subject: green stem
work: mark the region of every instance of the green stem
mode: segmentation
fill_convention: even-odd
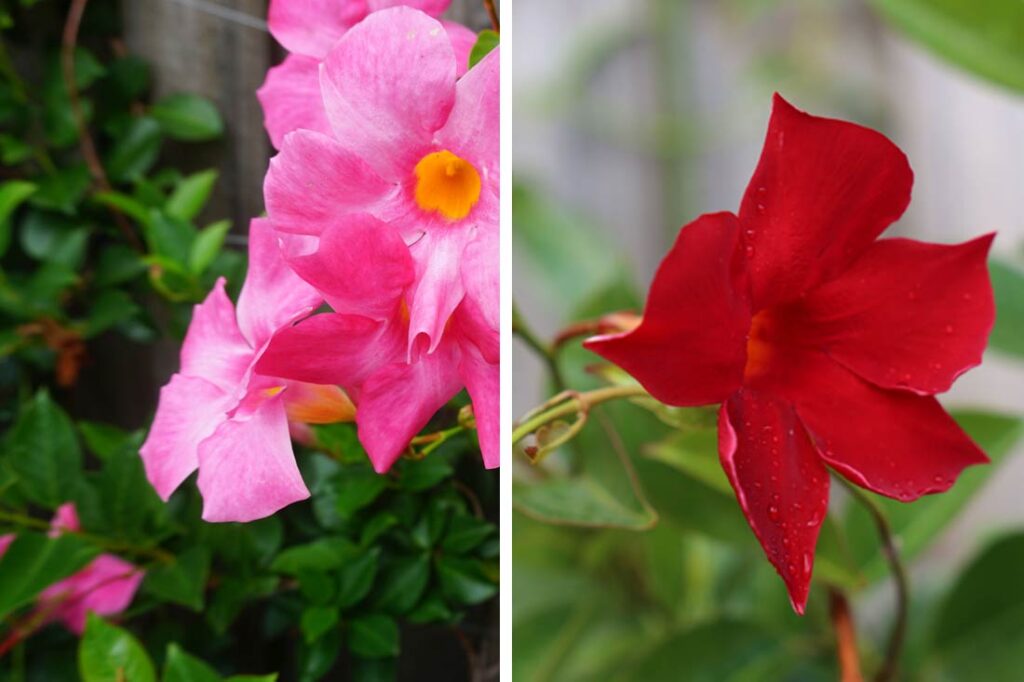
[[[875,682],[889,682],[896,678],[908,624],[909,594],[909,581],[906,569],[901,559],[891,527],[883,509],[872,498],[840,476],[837,479],[843,484],[854,500],[864,507],[869,513],[880,536],[883,552],[890,567],[895,583],[897,601],[896,606],[896,616],[891,630],[882,665],[874,678]]]
[[[558,365],[556,350],[552,345],[545,343],[534,333],[520,313],[517,305],[513,301],[513,315],[512,328],[513,334],[517,336],[540,357],[545,363],[551,378],[558,392],[565,390],[565,383]]]
[[[174,561],[174,556],[158,547],[146,547],[112,540],[96,535],[80,531],[67,530],[67,531],[100,548],[115,553],[122,553],[150,557],[161,563],[170,563]],[[51,531],[51,525],[45,521],[17,513],[0,510],[0,521],[5,521],[29,529],[44,531]]]
[[[576,413],[589,410],[593,406],[616,399],[646,396],[646,392],[641,386],[611,386],[577,394],[564,402],[559,403],[528,418],[522,423],[515,427],[513,434],[513,445],[545,425]]]

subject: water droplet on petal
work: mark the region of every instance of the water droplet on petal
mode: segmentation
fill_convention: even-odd
[[[954,330],[954,326],[950,324],[946,324],[948,325],[945,325],[945,332],[948,334],[952,334]]]
[[[777,522],[779,517],[779,510],[777,506],[773,505],[768,507],[768,513],[769,517],[773,522]]]
[[[803,558],[803,567],[805,573],[810,573],[812,566],[812,557],[810,553],[804,553]]]
[[[765,212],[765,207],[764,205],[759,203],[758,205],[757,203],[757,210],[760,214]]]

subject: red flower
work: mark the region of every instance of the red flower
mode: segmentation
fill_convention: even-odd
[[[590,338],[584,345],[630,372],[657,400],[680,407],[720,402],[719,457],[754,533],[786,584],[794,610],[803,613],[808,594],[815,544],[828,507],[829,467],[859,486],[904,501],[948,489],[966,466],[989,461],[932,396],[948,389],[956,377],[979,362],[994,320],[994,302],[985,261],[993,234],[959,245],[938,245],[903,239],[875,240],[904,211],[910,200],[912,172],[903,153],[881,134],[848,122],[809,116],[776,95],[763,153],[736,215],[729,213],[706,214],[683,228],[655,275],[641,325],[631,332]]]

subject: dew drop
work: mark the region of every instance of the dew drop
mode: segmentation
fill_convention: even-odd
[[[747,245],[745,248],[745,252],[748,257],[752,257],[754,254],[754,247],[751,245]]]
[[[954,326],[950,324],[946,324],[948,325],[945,325],[945,332],[948,334],[952,334],[954,330]]]
[[[803,558],[803,567],[805,573],[810,573],[812,566],[812,556],[808,553],[804,553]]]
[[[760,214],[765,212],[765,207],[764,205],[759,203],[758,205],[757,203],[757,210]]]
[[[768,515],[771,521],[777,522],[779,517],[779,511],[778,506],[772,505],[768,507]]]
[[[763,186],[759,186],[757,190],[759,193],[763,194],[767,192],[767,188]]]

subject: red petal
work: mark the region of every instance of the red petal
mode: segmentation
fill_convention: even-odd
[[[785,582],[793,608],[801,615],[804,611],[809,589],[815,548],[820,528],[827,512],[829,488],[828,474],[791,405],[768,394],[742,388],[724,403],[719,416],[719,444],[720,458],[746,517],[769,559]]]
[[[808,115],[796,109],[776,94],[762,155],[742,201],[739,216],[749,259],[754,305],[758,309],[796,298],[815,284],[839,273],[904,212],[910,198],[912,172],[903,153],[880,133],[851,123]]]
[[[851,481],[877,493],[905,501],[911,501],[923,495],[947,490],[966,466],[987,462],[988,458],[933,398],[878,388],[866,382],[821,353],[804,353],[791,366],[791,377],[785,390],[824,460]]]
[[[591,338],[583,345],[628,371],[658,400],[673,405],[698,405],[720,402],[740,386],[746,357],[746,340],[751,318],[746,283],[738,262],[739,229],[736,217],[727,212],[702,216],[681,230],[675,244],[659,267],[650,290],[642,323],[632,332]]]
[[[995,314],[993,295],[985,260],[994,235],[988,235],[961,245],[937,245],[902,239],[885,240],[875,243],[842,275],[814,291],[800,304],[801,332],[808,342],[820,346],[828,355],[865,379],[884,388],[909,389],[919,393],[932,394],[948,390],[957,376],[980,363]]]

